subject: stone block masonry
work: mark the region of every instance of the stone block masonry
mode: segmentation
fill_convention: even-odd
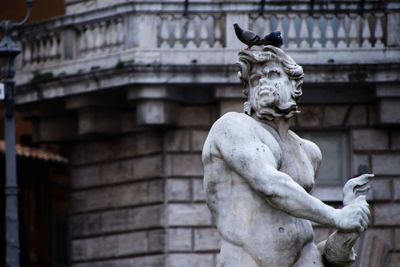
[[[115,136],[100,140],[81,141],[75,144],[72,151],[71,186],[71,198],[72,212],[70,221],[72,257],[72,266],[100,266],[181,267],[193,266],[200,267],[216,267],[219,250],[219,236],[214,226],[210,211],[206,205],[202,182],[203,170],[201,158],[202,147],[216,113],[212,106],[182,106],[176,127],[169,130],[149,129],[121,136]]]
[[[174,267],[217,267],[220,244],[220,237],[214,226],[214,221],[206,205],[203,184],[203,168],[201,160],[202,147],[212,122],[229,109],[235,106],[238,112],[241,108],[241,99],[222,101],[216,105],[182,105],[174,128],[145,128],[128,134],[99,139],[82,140],[73,146],[71,161],[71,199],[72,210],[70,222],[73,267],[103,266]],[[371,105],[338,105],[326,106],[309,104],[304,106],[303,112],[292,127],[304,130],[326,130],[343,131],[348,134],[349,164],[350,177],[358,174],[361,166],[376,174],[368,197],[371,203],[372,221],[368,234],[358,246],[362,253],[371,254],[371,265],[360,261],[357,266],[378,267],[383,257],[388,257],[394,262],[398,261],[400,233],[399,205],[400,195],[400,182],[398,131],[374,126],[374,116],[368,113]],[[318,197],[340,208],[340,188],[318,186]],[[316,233],[315,242],[323,240],[334,230],[315,224]],[[378,257],[369,244],[376,243],[382,255]],[[333,119],[336,113],[340,118]]]

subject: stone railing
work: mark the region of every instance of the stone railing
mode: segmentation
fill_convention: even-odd
[[[382,12],[371,13],[365,14],[349,13],[326,14],[292,13],[287,14],[263,15],[250,15],[249,20],[249,28],[258,33],[266,34],[274,30],[279,29],[286,38],[284,38],[284,47],[291,48],[338,48],[342,49],[349,48],[382,48],[386,46],[386,15]]]
[[[294,54],[298,51],[326,51],[330,53],[340,50],[363,50],[378,57],[382,55],[374,52],[400,47],[400,38],[396,37],[400,26],[400,5],[388,0],[385,6],[381,1],[368,1],[369,6],[360,8],[359,1],[336,1],[340,4],[312,7],[308,1],[298,1],[287,3],[276,1],[267,5],[261,13],[258,5],[260,1],[240,1],[236,4],[214,1],[195,1],[190,10],[183,10],[181,5],[174,2],[161,4],[154,1],[133,1],[116,5],[111,3],[96,11],[92,10],[85,12],[84,4],[94,1],[70,1],[70,8],[81,8],[81,13],[68,15],[45,22],[31,25],[26,28],[21,41],[23,49],[19,62],[21,71],[27,74],[47,68],[51,70],[65,64],[69,61],[86,61],[116,55],[118,61],[124,60],[123,54],[135,51],[148,58],[154,56],[154,52],[183,51],[190,50],[193,55],[199,50],[202,54],[212,52],[212,56],[208,55],[208,64],[220,64],[223,53],[245,47],[237,40],[232,25],[235,21],[243,27],[254,31],[262,35],[278,29],[283,33],[285,49],[295,49]],[[150,50],[153,54],[147,56],[145,52]],[[173,60],[165,64],[174,64]],[[62,69],[57,73],[65,73]]]

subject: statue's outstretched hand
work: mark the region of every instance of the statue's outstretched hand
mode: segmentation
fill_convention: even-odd
[[[346,206],[341,209],[336,210],[336,216],[337,228],[342,231],[348,232],[352,231],[356,231],[360,233],[366,230],[369,221],[370,213],[369,206],[364,195],[358,197],[352,202]]]
[[[343,197],[344,195],[343,202],[344,206],[348,205],[349,204],[354,201],[357,197],[362,195],[366,195],[370,188],[369,183],[370,179],[375,176],[373,175],[375,174],[363,174],[359,176],[348,180],[344,186],[343,191]]]

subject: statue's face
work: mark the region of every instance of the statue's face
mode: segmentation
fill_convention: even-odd
[[[296,81],[289,79],[288,75],[284,72],[280,63],[272,62],[261,64],[254,66],[249,80],[249,100],[253,110],[259,118],[264,118],[271,119],[278,116],[283,116],[287,118],[292,117],[297,111],[297,105],[296,100],[293,96],[293,92],[295,91]]]

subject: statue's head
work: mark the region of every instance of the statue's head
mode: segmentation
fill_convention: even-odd
[[[260,50],[243,50],[239,52],[239,59],[238,64],[240,69],[239,73],[239,77],[242,81],[244,88],[244,93],[248,98],[244,105],[244,112],[250,115],[255,113],[258,118],[271,120],[277,117],[289,118],[299,112],[297,108],[297,101],[302,94],[302,86],[304,74],[301,66],[279,48],[267,45]]]

